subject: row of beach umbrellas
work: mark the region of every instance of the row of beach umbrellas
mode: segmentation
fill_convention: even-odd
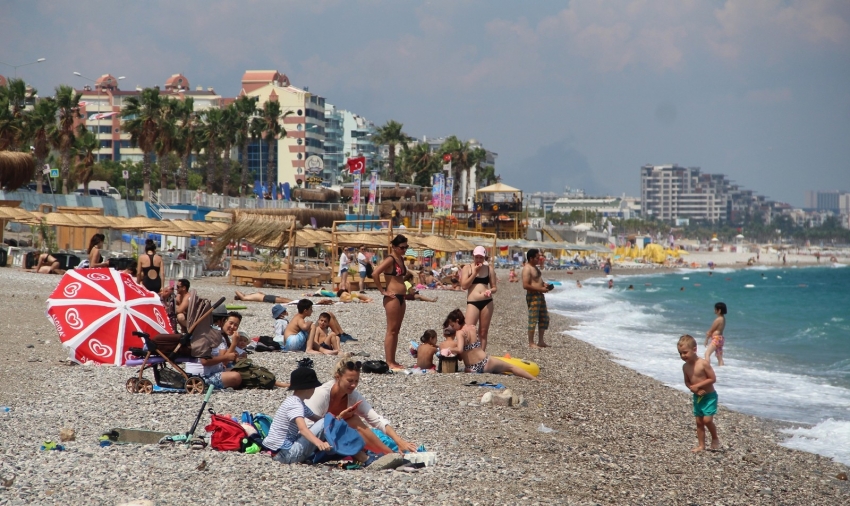
[[[217,236],[227,229],[228,224],[220,222],[200,222],[189,220],[159,220],[142,216],[127,218],[89,214],[50,213],[32,212],[20,208],[0,207],[0,220],[36,225],[43,223],[49,226],[127,230],[136,230],[174,236],[184,236],[213,237]]]

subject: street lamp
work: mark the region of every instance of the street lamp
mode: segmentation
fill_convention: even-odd
[[[98,104],[97,111],[99,117],[101,110],[101,105],[100,96],[101,86],[98,85],[96,80],[90,78],[85,76],[80,73],[75,71],[73,74],[78,77],[82,78],[93,83],[97,89],[97,100]],[[97,124],[95,125],[97,129],[95,133],[98,141],[98,151],[96,156],[96,160],[99,164],[100,158],[100,153],[101,149],[100,142],[100,138],[99,123]],[[121,76],[117,78],[118,81],[125,79],[125,76]],[[100,118],[96,119],[99,122]]]
[[[17,79],[17,68],[20,67],[31,65],[39,63],[46,61],[46,58],[40,58],[35,61],[27,63],[15,65],[9,64],[4,62],[0,62],[0,64],[6,65],[14,68],[15,70],[15,79]]]

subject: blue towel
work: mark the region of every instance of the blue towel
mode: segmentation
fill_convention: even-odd
[[[365,443],[363,439],[357,431],[349,426],[345,421],[337,420],[334,415],[327,413],[324,418],[324,440],[331,445],[331,450],[317,452],[313,457],[313,463],[315,464],[334,459],[339,456],[352,456],[363,450]]]
[[[350,335],[346,333],[342,333],[339,337],[340,337],[340,343],[348,342],[349,341],[359,341]]]

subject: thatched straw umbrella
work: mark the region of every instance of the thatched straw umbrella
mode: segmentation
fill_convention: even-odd
[[[234,223],[225,230],[216,235],[215,246],[210,254],[210,258],[217,259],[223,254],[229,243],[244,240],[254,244],[272,248],[278,251],[288,246],[295,227],[295,220],[293,216],[288,216],[280,213],[272,214],[243,213],[237,210],[234,214]]]
[[[13,191],[25,185],[34,178],[35,171],[35,158],[29,153],[5,151],[0,151],[0,187],[4,187],[9,191]]]
[[[303,208],[291,208],[289,209],[241,209],[233,211],[234,215],[234,223],[246,216],[269,216],[292,217],[297,221],[303,225],[312,224],[312,219],[315,218],[317,228],[331,227],[335,221],[345,221],[345,213],[341,211],[320,210]]]

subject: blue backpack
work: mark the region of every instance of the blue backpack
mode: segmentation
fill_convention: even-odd
[[[267,437],[271,425],[273,420],[272,417],[262,413],[257,413],[253,415],[253,426],[257,429],[258,433],[263,439]]]

